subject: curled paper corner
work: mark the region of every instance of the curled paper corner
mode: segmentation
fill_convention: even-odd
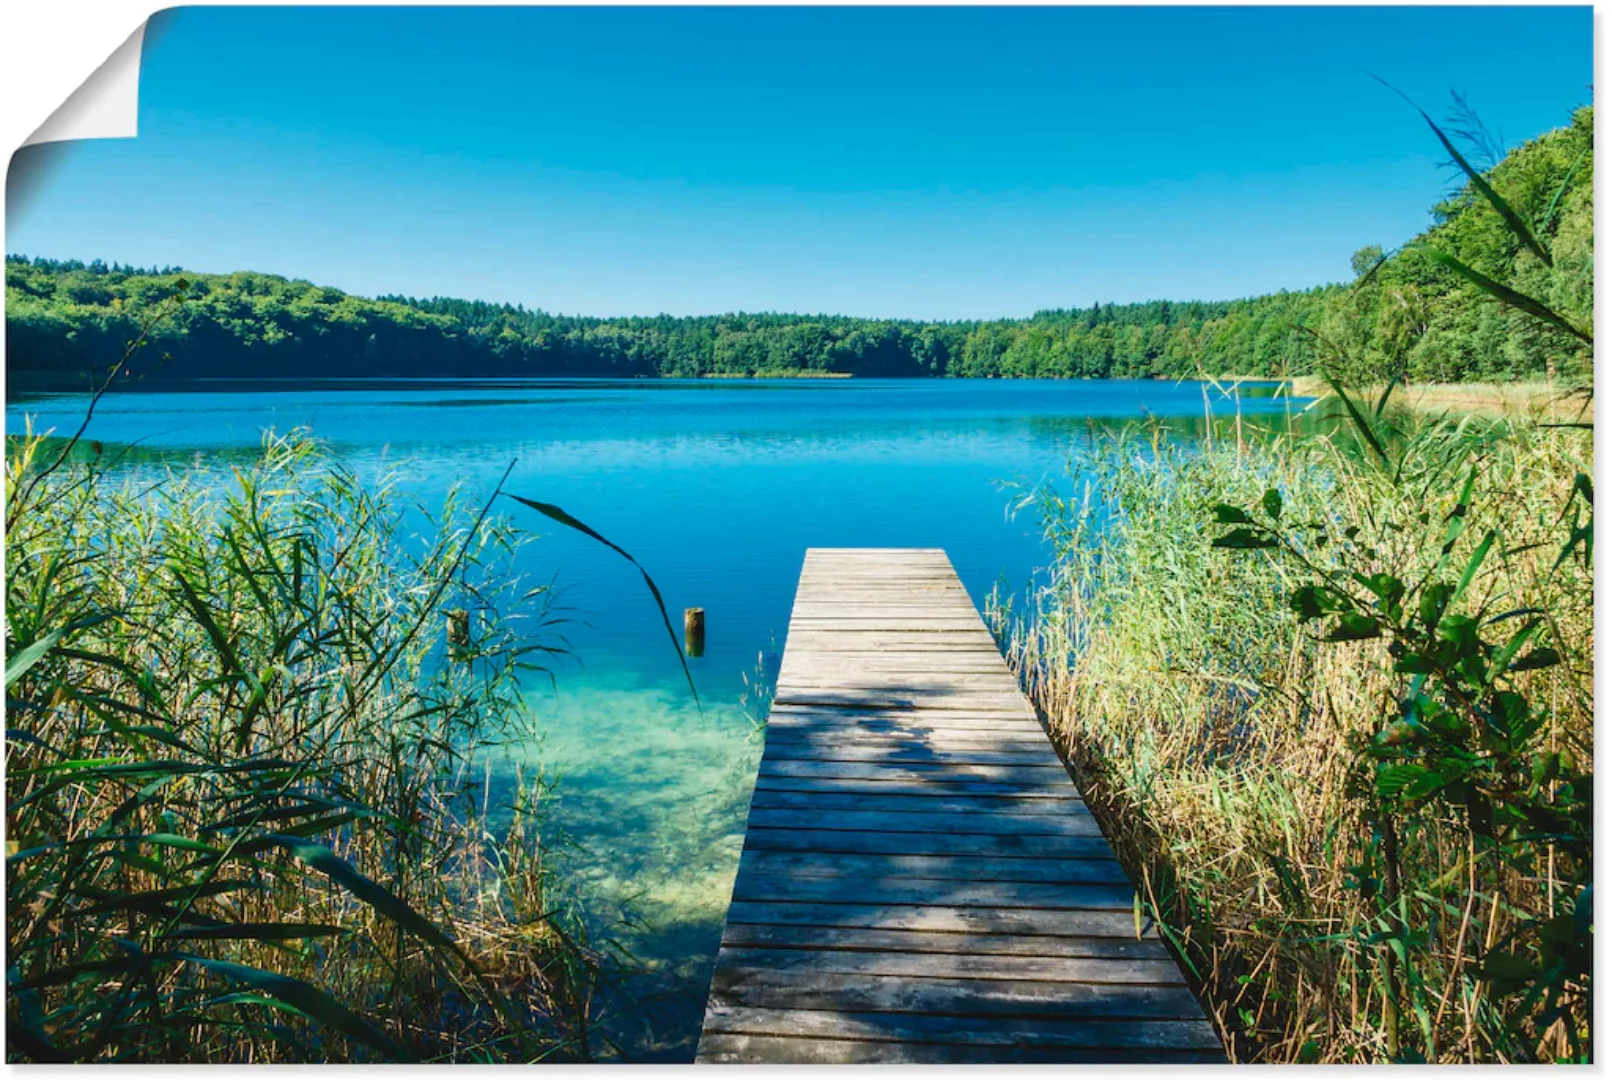
[[[135,138],[138,130],[139,84],[142,50],[148,22],[141,25],[23,143],[23,147],[85,139]]]

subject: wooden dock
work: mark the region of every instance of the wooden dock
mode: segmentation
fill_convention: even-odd
[[[942,549],[813,549],[806,552],[731,903],[696,1060],[707,1062],[1162,1062],[1226,1060],[1216,1034],[1157,934],[1139,916],[1130,885]]]

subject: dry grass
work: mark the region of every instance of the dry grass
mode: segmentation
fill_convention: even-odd
[[[1392,398],[1393,404],[1421,413],[1465,413],[1518,420],[1546,420],[1558,422],[1589,422],[1593,417],[1593,402],[1585,389],[1576,383],[1537,381],[1499,384],[1473,382],[1445,384],[1419,383],[1396,389]],[[1295,396],[1326,398],[1332,392],[1320,376],[1306,376],[1292,380],[1291,391]],[[1381,386],[1363,390],[1364,396],[1373,398],[1381,393]]]
[[[1379,557],[1384,565],[1425,569],[1438,554],[1444,521],[1468,465],[1480,470],[1469,538],[1493,526],[1506,556],[1487,564],[1471,601],[1490,610],[1535,606],[1549,612],[1566,663],[1525,677],[1529,694],[1550,704],[1547,744],[1590,760],[1593,724],[1591,571],[1571,560],[1553,567],[1567,528],[1558,521],[1577,473],[1591,474],[1589,433],[1510,424],[1415,434],[1416,483],[1396,485],[1370,468],[1344,439],[1285,437],[1256,445],[1222,439],[1196,449],[1143,433],[1101,440],[1072,463],[1073,495],[1045,495],[1041,507],[1057,556],[1053,580],[1026,619],[999,611],[1013,664],[1072,765],[1117,849],[1200,984],[1206,1003],[1239,1061],[1386,1061],[1394,1039],[1431,1061],[1547,1060],[1567,1051],[1560,1033],[1532,1040],[1514,1008],[1493,995],[1470,958],[1532,917],[1570,909],[1572,900],[1553,875],[1503,869],[1474,850],[1474,835],[1456,814],[1422,823],[1404,838],[1405,888],[1428,933],[1391,1012],[1407,1029],[1390,1037],[1385,944],[1373,944],[1360,884],[1374,825],[1354,772],[1361,745],[1394,714],[1406,677],[1394,675],[1380,642],[1322,644],[1297,621],[1286,600],[1307,574],[1270,555],[1211,548],[1213,503],[1255,506],[1269,487],[1282,491],[1286,520],[1322,522],[1335,531],[1360,520],[1403,522]],[[1343,544],[1313,551],[1323,561]],[[1587,1004],[1573,1022],[1588,1025]]]

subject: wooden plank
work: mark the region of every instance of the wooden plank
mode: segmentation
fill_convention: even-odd
[[[724,929],[723,947],[826,949],[841,951],[924,953],[959,953],[969,955],[1007,955],[1053,957],[1119,957],[1159,959],[1168,955],[1160,941],[1153,935],[1133,939],[1114,937],[1069,937],[1034,935],[945,933],[874,928],[855,928],[732,923]],[[775,972],[781,969],[765,965],[755,970]]]
[[[923,793],[890,794],[848,793],[812,791],[800,792],[759,789],[753,793],[751,808],[814,810],[890,811],[922,813],[941,812],[986,814],[1000,811],[1054,815],[1067,813],[1067,800],[1014,799],[1002,796],[952,796]]]
[[[820,654],[810,659],[797,659],[783,665],[779,677],[779,685],[810,689],[833,688],[841,691],[863,689],[876,690],[910,685],[916,689],[942,688],[951,691],[1004,691],[1002,676],[1007,673],[992,666],[988,658],[964,661],[949,654],[931,653],[921,660],[906,660],[899,664],[876,664],[832,654]]]
[[[734,923],[725,928],[722,944],[726,947],[821,949],[856,952],[957,953],[969,955],[1007,955],[1053,957],[1119,957],[1157,959],[1169,956],[1160,940],[1152,934],[1139,938],[1103,937],[1065,937],[1041,935],[945,933],[874,928],[855,928]],[[756,970],[778,971],[769,965]]]
[[[708,1013],[707,1029],[717,1034],[762,1034],[901,1042],[924,1042],[1021,1047],[1076,1047],[1086,1049],[1139,1049],[1206,1050],[1219,1047],[1218,1037],[1206,1020],[1044,1020],[1031,1018],[938,1016],[908,1013],[850,1012],[804,1009],[766,1009],[718,1004]]]
[[[987,795],[1017,798],[1041,798],[1080,801],[1079,793],[1073,786],[1055,781],[1040,783],[1008,783],[988,781],[934,779],[915,781],[825,777],[758,776],[755,790],[808,791],[878,794],[915,794],[940,796]]]
[[[821,902],[867,904],[930,905],[965,907],[1133,911],[1136,894],[1129,884],[1085,884],[894,878],[835,878],[747,873],[736,881],[733,899],[750,901]]]
[[[902,740],[924,744],[946,741],[969,742],[1028,742],[1037,746],[1046,739],[1044,730],[1032,721],[1016,717],[986,718],[953,717],[893,718],[847,715],[839,722],[818,715],[782,715],[775,712],[764,730],[769,741],[776,737],[780,741],[809,739],[843,741],[887,739]]]
[[[1003,673],[980,672],[963,674],[853,670],[849,665],[837,664],[823,672],[809,673],[795,672],[781,678],[775,688],[775,699],[787,705],[809,700],[829,709],[865,711],[873,710],[906,711],[923,708],[963,712],[971,709],[991,714],[998,713],[1033,718],[1015,689],[1002,684]]]
[[[935,763],[877,764],[855,762],[789,761],[764,757],[759,768],[759,775],[771,777],[856,779],[917,782],[945,782],[984,781],[1002,783],[1035,784],[1069,783],[1067,773],[1059,763],[1028,765],[951,765]]]
[[[1047,763],[1049,754],[1038,746],[1020,750],[944,748],[922,744],[885,746],[849,743],[836,746],[831,743],[784,743],[768,750],[770,760],[803,760],[858,761],[901,764],[1006,765]]]
[[[1203,1016],[1200,1004],[1186,986],[1098,985],[1022,980],[961,979],[804,973],[763,968],[721,970],[713,981],[712,994],[727,1004],[767,1008],[805,1008],[852,1012],[884,1011],[972,1016],[1008,1015],[1049,1019],[1198,1019]],[[986,935],[971,939],[982,942],[1014,939]]]
[[[752,923],[854,928],[899,929],[952,933],[1013,934],[1083,937],[1118,937],[1134,939],[1138,933],[1134,911],[1097,910],[1074,913],[1041,909],[999,909],[948,907],[937,905],[861,905],[849,904],[734,901],[730,906],[728,920]],[[1141,927],[1146,931],[1150,923],[1144,919]]]
[[[802,690],[783,693],[776,699],[778,704],[811,708],[842,708],[861,712],[894,711],[905,713],[922,722],[929,713],[955,717],[967,714],[1000,714],[1006,717],[1034,721],[1034,716],[1026,711],[1018,711],[1008,696],[967,693],[854,693],[850,692],[826,693],[820,690]]]
[[[1051,859],[1042,857],[910,856],[746,850],[741,857],[741,871],[778,875],[807,875],[827,877],[893,877],[955,879],[978,881],[1019,881],[1122,884],[1129,881],[1116,859],[1103,855],[1085,859]]]
[[[1149,960],[1111,956],[1089,957],[1048,957],[894,952],[861,952],[844,950],[725,947],[719,953],[718,966],[733,968],[764,966],[771,971],[792,970],[803,972],[957,978],[972,977],[1100,984],[1185,985],[1179,969],[1167,954]]]
[[[1100,1049],[1080,1050],[1065,1047],[991,1046],[767,1036],[715,1032],[701,1037],[698,1061],[713,1063],[886,1064],[1155,1064],[1226,1063],[1221,1051],[1175,1051],[1156,1048],[1141,1050]]]
[[[791,726],[840,727],[845,730],[883,731],[921,735],[931,732],[956,731],[1013,732],[1045,736],[1045,731],[1033,715],[1019,710],[957,709],[933,709],[920,712],[907,709],[869,706],[858,708],[841,704],[797,705],[786,702],[774,703],[767,724],[768,729]]]
[[[940,549],[808,549],[803,563],[697,1060],[768,1062],[1160,1062],[1224,1060],[1218,1039],[1155,928],[1139,914],[1134,891],[964,588]]]
[[[860,655],[876,649],[901,650],[902,655],[916,659],[923,657],[925,649],[947,650],[982,656],[1001,656],[994,642],[980,637],[976,631],[946,632],[913,632],[905,633],[869,628],[861,628],[839,632],[817,631],[799,627],[789,638],[791,646],[798,641],[804,651],[815,653]]]
[[[766,727],[766,739],[769,746],[796,744],[835,746],[852,745],[870,746],[999,747],[1004,749],[1033,748],[1040,753],[1048,754],[1045,735],[1039,727],[1018,723],[999,725],[993,728],[928,728],[913,730],[891,725],[875,726],[854,723],[834,724],[827,722],[787,722]]]
[[[760,850],[839,852],[859,854],[942,855],[970,855],[1020,857],[1077,858],[1111,853],[1106,840],[1100,834],[1055,836],[1015,833],[981,834],[957,834],[938,832],[835,831],[829,830],[804,831],[797,828],[773,828],[754,826],[746,835],[745,848]]]
[[[1064,814],[1011,814],[1000,812],[938,812],[868,811],[837,809],[817,810],[757,807],[752,809],[750,821],[753,826],[818,831],[914,832],[926,834],[941,831],[956,835],[1101,836],[1101,831],[1094,817],[1070,804],[1061,804],[1069,807]]]
[[[1021,728],[1003,732],[975,729],[916,732],[900,730],[871,730],[851,725],[837,733],[824,725],[785,725],[767,730],[768,753],[782,756],[806,749],[834,750],[921,751],[928,750],[951,753],[975,751],[1017,754],[1036,754],[1044,758],[1057,759],[1045,746],[1037,743],[1036,738],[1044,739],[1040,732]]]

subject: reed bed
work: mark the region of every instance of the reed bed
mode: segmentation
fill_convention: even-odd
[[[1194,447],[1149,429],[1092,437],[1074,452],[1068,484],[1035,496],[1056,560],[1029,611],[994,611],[1009,656],[1149,907],[1189,970],[1236,1060],[1261,1062],[1496,1061],[1587,1060],[1589,1052],[1589,788],[1592,769],[1592,573],[1588,540],[1590,432],[1511,421],[1406,417],[1397,429],[1377,417],[1364,440],[1351,423],[1327,435],[1246,436],[1239,426]],[[1420,596],[1475,567],[1427,642],[1475,626],[1473,678],[1493,679],[1488,695],[1538,726],[1498,735],[1461,729],[1467,771],[1422,800],[1430,768],[1396,757],[1431,686],[1394,634],[1321,633],[1308,605],[1328,589],[1403,580]],[[1535,650],[1525,664],[1483,642],[1526,618]],[[1552,824],[1510,828],[1485,812],[1512,797]],[[1520,784],[1506,781],[1501,759],[1526,772]],[[1389,622],[1380,602],[1360,616]]]
[[[510,560],[523,538],[504,520],[454,494],[436,514],[412,504],[384,478],[364,481],[298,433],[267,439],[259,460],[230,469],[139,467],[114,484],[81,445],[65,456],[35,436],[11,441],[6,462],[8,1059],[12,1061],[314,1062],[394,1060],[517,1061],[588,1059],[607,1049],[594,1032],[612,956],[589,943],[554,871],[541,776],[498,782],[487,762],[500,745],[533,739],[516,679],[559,649],[545,641],[546,590],[526,587]]]

